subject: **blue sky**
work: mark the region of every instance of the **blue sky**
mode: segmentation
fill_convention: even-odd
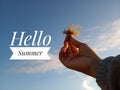
[[[119,54],[120,50],[120,1],[118,0],[62,0],[25,0],[0,0],[0,32],[1,30],[0,37],[0,51],[1,49],[0,56],[0,90],[56,90],[100,90],[96,83],[95,84],[95,79],[89,77],[81,73],[66,69],[58,60],[58,54],[59,50],[63,44],[63,42],[65,35],[62,34],[62,31],[67,28],[67,24],[77,24],[83,26],[80,37],[75,38],[79,40],[86,43],[95,50],[100,57],[104,58],[111,55],[115,55]],[[12,53],[9,47],[11,40],[12,32],[16,31],[19,32],[24,31],[30,34],[36,30],[44,30],[44,35],[47,34],[51,35],[52,39],[50,45],[51,49],[49,53],[50,57],[52,58],[51,61],[10,61],[10,57]]]

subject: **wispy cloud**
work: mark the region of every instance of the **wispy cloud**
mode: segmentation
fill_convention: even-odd
[[[76,72],[71,76],[69,77],[71,80],[76,82],[76,87],[78,87],[83,90],[100,90],[100,88],[98,87],[96,82],[94,78],[91,77],[78,72]]]
[[[93,46],[94,49],[98,52],[103,52],[108,50],[109,48],[109,50],[112,49],[116,48],[120,48],[120,19],[116,20],[112,22],[110,22],[100,26],[96,26],[88,30],[91,31],[96,35],[91,36],[91,41],[89,42],[92,42]]]
[[[52,54],[48,55],[50,56],[52,60],[44,61],[23,61],[22,63],[18,62],[20,63],[13,63],[18,65],[14,65],[7,69],[6,71],[8,72],[23,73],[40,73],[47,72],[52,70],[58,72],[58,73],[62,72],[64,67],[58,59],[58,55]]]
[[[89,77],[89,78],[84,79],[82,83],[84,88],[86,89],[84,90],[96,90],[96,88],[92,85],[93,81],[93,79]]]
[[[89,28],[89,31],[92,31],[92,33],[95,33],[95,38],[93,38],[92,34],[91,37],[89,37],[88,43],[92,43],[93,46],[92,47],[98,52],[103,52],[109,49],[118,48],[119,50],[120,46],[120,19],[119,19],[117,20],[116,20],[112,22],[102,25],[96,26],[92,28]],[[6,69],[8,70],[5,71],[9,72],[26,73],[36,73],[47,72],[52,70],[55,71],[60,72],[65,71],[62,69],[66,69],[64,67],[58,59],[58,55],[54,54],[50,54],[50,57],[53,59],[49,61],[24,61],[20,62],[19,60],[19,62],[17,61],[11,64],[10,62],[10,67]],[[88,85],[85,81],[84,84],[84,85]]]

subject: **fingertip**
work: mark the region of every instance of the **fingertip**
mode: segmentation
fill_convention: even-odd
[[[70,35],[67,35],[65,38],[64,43],[65,45],[65,43],[70,41]]]

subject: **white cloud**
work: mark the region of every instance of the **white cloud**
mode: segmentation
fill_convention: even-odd
[[[109,49],[109,50],[112,49],[116,48],[120,48],[120,19],[114,21],[113,22],[102,25],[96,28],[95,27],[93,32],[93,28],[89,29],[89,31],[91,31],[96,34],[95,38],[94,39],[91,35],[93,46],[93,47],[96,51],[101,52],[105,51]]]
[[[7,72],[11,72],[22,73],[38,73],[45,72],[53,70],[58,72],[59,73],[63,71],[62,69],[64,68],[64,67],[58,59],[58,55],[51,54],[48,56],[50,56],[52,60],[44,61],[23,61],[22,63],[18,62],[20,63],[13,63],[18,65],[14,66],[16,65],[14,65],[8,69],[7,68]]]
[[[120,49],[120,19],[119,19],[117,20],[116,20],[112,22],[102,25],[96,26],[92,28],[87,29],[89,32],[89,36],[86,36],[84,40],[82,40],[88,43],[91,44],[92,48],[96,49],[94,50],[98,52],[103,52],[108,50],[116,48]],[[88,76],[83,75],[81,74],[80,76],[80,73],[77,73],[69,77],[72,79],[74,80],[72,81],[76,80],[79,84],[80,87],[84,88],[84,90],[100,90],[100,89],[96,83],[95,79],[92,78]],[[91,32],[93,33],[90,33]]]
[[[92,86],[93,80],[90,78],[86,78],[83,82],[83,86],[85,89],[86,90],[96,90],[95,87]]]
[[[69,76],[69,79],[72,79],[70,80],[76,83],[76,87],[80,88],[80,90],[100,90],[100,89],[97,84],[94,78],[91,77],[84,74],[78,72],[74,72],[73,75]]]

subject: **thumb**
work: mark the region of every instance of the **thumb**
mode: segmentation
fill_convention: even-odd
[[[81,42],[75,39],[74,39],[72,35],[69,36],[70,40],[70,43],[76,47],[79,48],[81,46],[79,45],[85,44]]]

